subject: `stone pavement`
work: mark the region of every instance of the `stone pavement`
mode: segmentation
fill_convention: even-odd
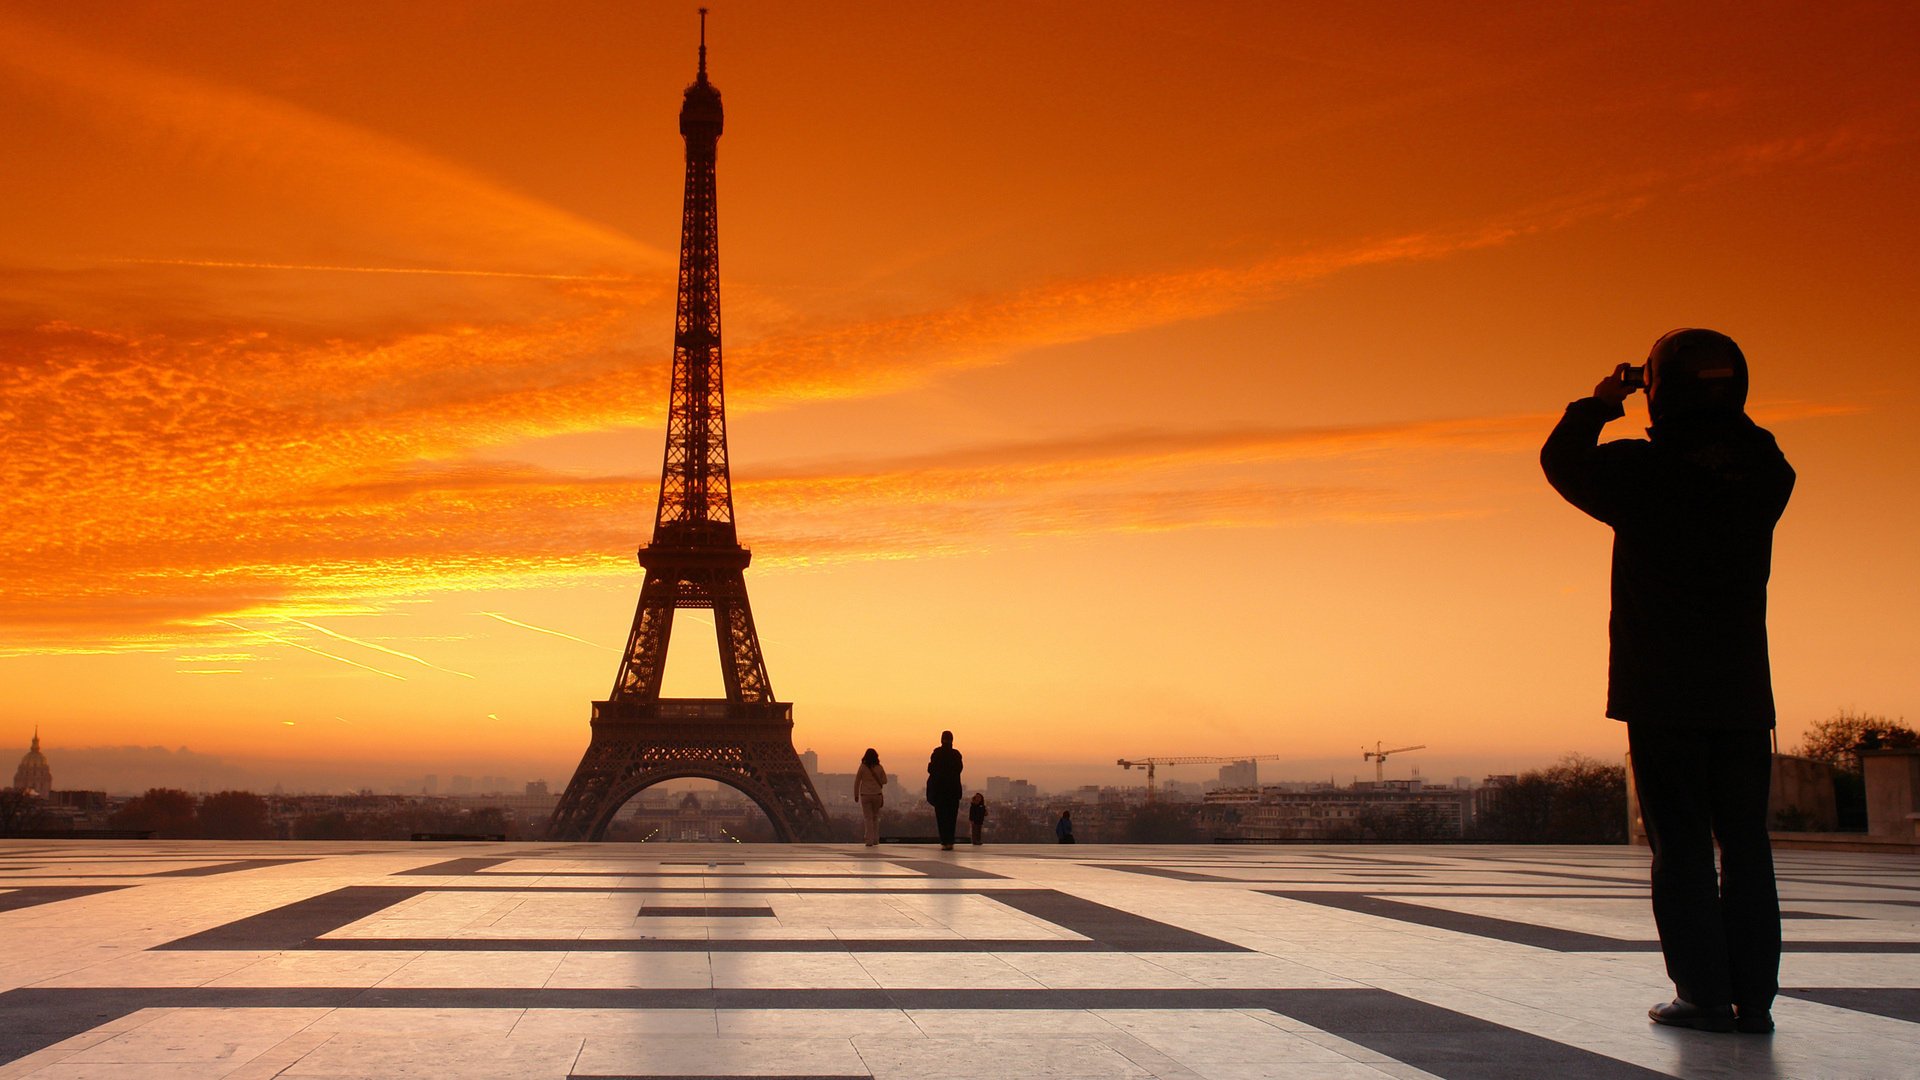
[[[1906,856],[1779,852],[1788,944],[1776,1036],[1717,1035],[1652,1027],[1643,1010],[1671,996],[1652,937],[1643,849],[1562,847],[988,847],[948,853],[925,847],[666,845],[0,841],[0,1079],[461,1077],[1162,1078],[1345,1080],[1396,1078],[1895,1077],[1920,1075],[1920,863]]]

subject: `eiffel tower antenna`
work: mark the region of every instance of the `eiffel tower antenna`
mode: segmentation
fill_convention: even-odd
[[[698,63],[697,80],[704,83],[707,77],[706,64],[707,51],[706,38],[706,17],[709,9],[703,7],[698,10],[700,18],[700,37],[698,53]]]
[[[590,743],[548,826],[554,840],[601,839],[618,809],[641,790],[665,780],[696,776],[732,785],[759,805],[782,841],[821,834],[826,814],[792,744],[792,705],[774,698],[750,608],[743,575],[752,555],[737,542],[727,449],[722,364],[716,181],[717,143],[723,128],[722,96],[706,77],[705,9],[701,9],[701,42],[696,80],[685,89],[678,123],[685,142],[685,189],[668,420],[653,538],[637,552],[645,577],[622,664],[608,699],[593,704]],[[726,693],[721,699],[663,699],[661,685],[676,610],[701,609],[712,611]]]

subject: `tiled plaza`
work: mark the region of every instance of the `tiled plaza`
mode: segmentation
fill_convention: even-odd
[[[1903,1077],[1920,1075],[1920,867],[1910,856],[1780,852],[1787,944],[1775,1036],[1712,1034],[1652,1027],[1643,1012],[1671,995],[1651,933],[1643,849],[1510,847],[991,847],[944,853],[930,847],[225,843],[0,841],[0,1076],[43,1080],[368,1077],[1251,1078]]]

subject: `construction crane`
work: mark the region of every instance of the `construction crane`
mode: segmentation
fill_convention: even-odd
[[[1385,750],[1381,749],[1382,743],[1377,741],[1374,750],[1367,750],[1363,745],[1363,761],[1370,760],[1376,762],[1376,782],[1384,781],[1384,764],[1389,755],[1427,748],[1424,744]]]
[[[1252,761],[1279,760],[1287,755],[1266,754],[1264,755],[1212,756],[1147,757],[1132,759],[1119,759],[1116,763],[1124,769],[1143,768],[1147,771],[1147,804],[1154,804],[1156,797],[1155,775],[1157,765],[1172,766],[1194,764],[1230,764]]]

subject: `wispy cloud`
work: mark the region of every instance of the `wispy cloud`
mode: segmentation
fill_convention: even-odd
[[[608,646],[556,630],[535,625],[514,619],[497,612],[476,612],[475,614],[490,618],[506,624],[575,642],[614,653],[619,651]]]
[[[399,681],[406,681],[405,677],[370,666],[333,653],[327,652],[258,628],[246,627],[225,618],[216,621],[246,633],[256,635],[278,644],[301,650],[388,678]]]
[[[434,664],[416,655],[358,638],[346,635],[303,619],[289,617],[288,621],[345,642],[398,657],[431,669],[469,679],[476,678],[471,674]]]
[[[223,177],[229,186],[272,191],[278,200],[331,209],[327,218],[336,251],[357,246],[379,251],[397,237],[409,237],[417,248],[469,255],[466,264],[551,259],[554,273],[576,272],[583,264],[599,269],[669,265],[663,253],[603,226],[507,189],[489,178],[389,137],[265,95],[182,75],[87,46],[21,18],[0,15],[0,69],[33,83],[94,138],[136,149],[165,167],[198,169]]]
[[[1187,529],[1272,528],[1316,521],[1367,525],[1489,513],[1489,503],[1453,488],[1406,484],[1399,478],[1439,466],[1455,472],[1465,456],[1529,460],[1553,417],[1542,413],[1389,424],[1214,431],[1149,429],[982,445],[888,459],[842,460],[737,475],[747,533],[765,565],[928,557],[987,548],[1029,537]],[[576,477],[530,466],[454,462],[394,468],[293,500],[214,515],[236,533],[215,546],[163,541],[137,566],[48,561],[26,567],[0,602],[0,618],[52,642],[96,648],[103,635],[148,648],[175,622],[238,627],[237,617],[290,624],[442,670],[413,654],[338,633],[313,620],[331,615],[366,614],[420,592],[526,586],[632,575],[628,551],[648,521],[653,476]],[[1756,414],[1772,425],[1851,410],[1815,402],[1759,406]],[[616,648],[494,611],[482,617],[608,651]],[[244,632],[352,664],[349,659],[249,626]]]
[[[497,278],[552,281],[630,283],[641,279],[631,275],[591,275],[542,273],[500,270],[409,267],[348,266],[204,260],[142,258],[120,258],[109,261],[133,265],[185,267],[189,268],[255,270],[294,272]]]

